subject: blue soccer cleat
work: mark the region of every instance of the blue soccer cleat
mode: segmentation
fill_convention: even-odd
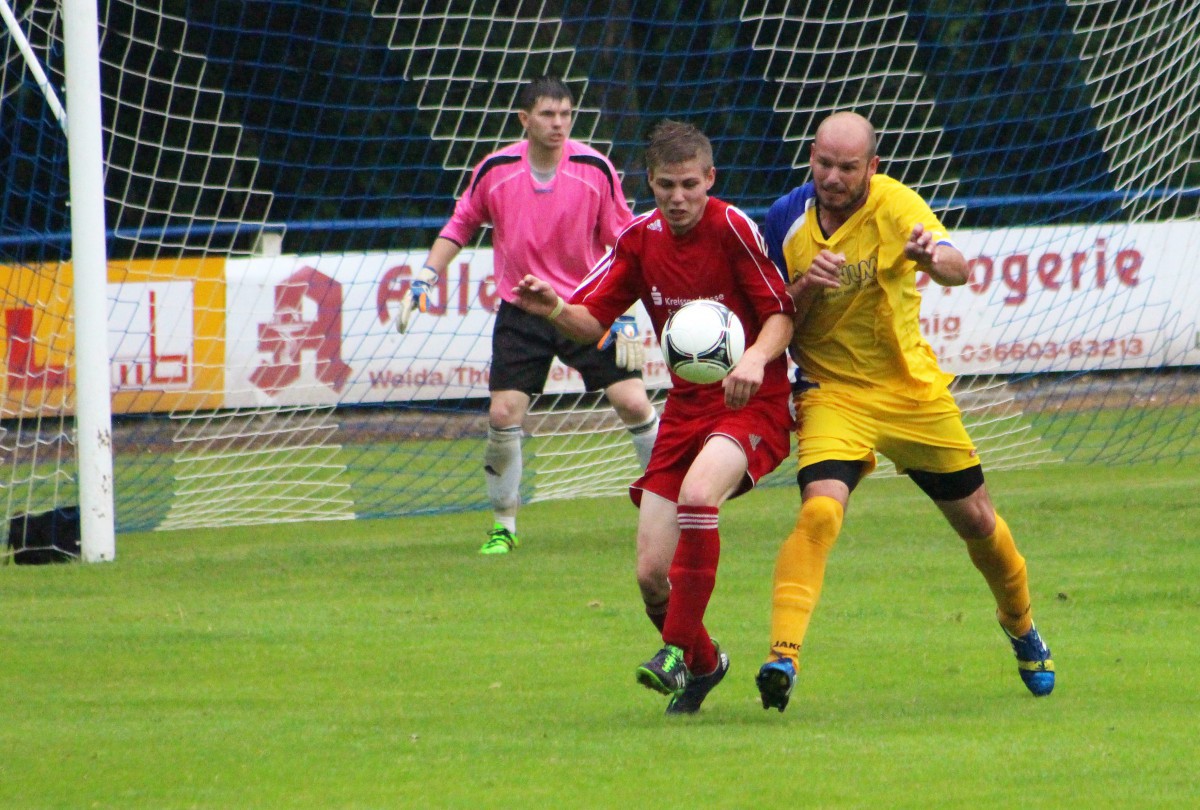
[[[722,681],[729,669],[730,663],[729,657],[714,640],[718,661],[717,666],[711,673],[701,676],[692,676],[683,690],[672,698],[666,709],[666,714],[670,715],[681,714],[693,714],[699,711],[702,703],[708,694]]]
[[[782,713],[788,704],[794,686],[796,675],[796,667],[791,658],[778,658],[763,665],[756,676],[756,682],[764,709],[776,708]]]
[[[1031,627],[1030,631],[1018,638],[1005,631],[1018,662],[1018,671],[1024,684],[1035,697],[1047,696],[1051,693],[1055,684],[1055,670],[1050,650],[1041,638],[1035,627]]]

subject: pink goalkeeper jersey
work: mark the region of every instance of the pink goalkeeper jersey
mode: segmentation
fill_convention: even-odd
[[[555,176],[544,186],[533,177],[527,157],[527,139],[494,152],[476,166],[469,185],[456,204],[454,214],[439,235],[465,247],[484,223],[493,225],[494,270],[498,294],[506,300],[512,301],[512,289],[526,273],[548,281],[562,297],[568,298],[595,263],[602,257],[632,217],[613,166],[605,156],[583,143],[567,139]]]

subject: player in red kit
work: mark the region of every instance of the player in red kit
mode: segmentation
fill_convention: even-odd
[[[662,634],[663,649],[635,671],[639,683],[671,697],[668,714],[693,714],[729,669],[729,658],[710,638],[702,620],[714,588],[720,548],[717,513],[723,501],[746,492],[790,453],[790,392],[783,353],[791,340],[794,305],[754,223],[738,209],[707,194],[716,180],[710,141],[700,130],[682,122],[665,121],[654,128],[645,154],[656,210],[635,218],[620,235],[613,249],[597,264],[567,304],[543,281],[528,275],[514,288],[514,304],[548,319],[564,334],[580,342],[596,341],[636,301],[642,301],[659,335],[671,314],[690,301],[709,298],[728,306],[743,323],[748,348],[730,374],[720,383],[693,384],[675,376],[660,419],[659,433],[645,474],[630,486],[631,498],[638,507],[637,577],[647,614]]]

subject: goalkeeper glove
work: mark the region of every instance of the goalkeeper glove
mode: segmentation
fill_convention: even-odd
[[[428,312],[428,296],[431,286],[437,282],[439,278],[438,272],[425,264],[414,276],[410,284],[409,294],[403,298],[396,323],[397,332],[405,334],[414,311]]]
[[[636,320],[633,315],[622,315],[617,318],[597,347],[603,350],[615,342],[616,348],[616,365],[628,371],[638,371],[644,366],[644,345],[640,338]]]

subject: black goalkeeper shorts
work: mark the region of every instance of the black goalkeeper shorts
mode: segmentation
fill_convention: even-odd
[[[554,357],[559,357],[563,363],[579,372],[588,391],[599,391],[626,379],[641,378],[641,370],[630,372],[617,366],[615,360],[615,343],[600,351],[594,344],[580,344],[565,337],[546,319],[532,315],[506,301],[502,300],[494,323],[489,391],[517,390],[532,397],[542,392]]]

